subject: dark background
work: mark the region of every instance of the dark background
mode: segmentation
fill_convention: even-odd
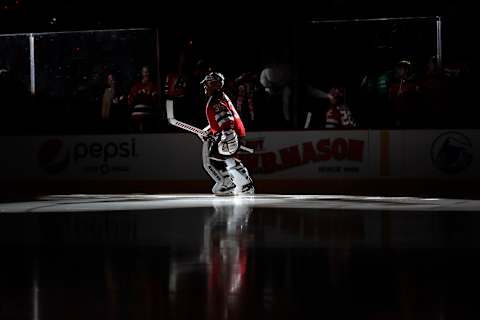
[[[244,72],[259,72],[285,47],[300,47],[302,60],[297,62],[300,80],[309,82],[310,78],[328,79],[330,83],[314,82],[310,83],[324,90],[338,84],[349,87],[349,83],[359,84],[361,79],[355,74],[366,74],[364,68],[376,58],[364,53],[371,61],[363,66],[356,61],[362,60],[361,50],[350,50],[364,47],[364,43],[352,43],[351,27],[344,31],[328,34],[328,30],[322,34],[317,28],[302,29],[312,20],[394,17],[442,16],[443,63],[467,65],[474,80],[477,70],[476,56],[475,10],[465,1],[355,1],[351,0],[321,1],[194,1],[95,1],[91,0],[69,1],[0,0],[0,34],[111,29],[144,27],[158,29],[161,43],[160,70],[162,81],[166,73],[175,69],[180,51],[193,40],[192,60],[204,58],[229,78],[233,78]],[[452,100],[466,111],[460,117],[465,123],[452,125],[456,127],[476,128],[477,111],[472,100],[474,84],[470,82],[454,94]],[[62,62],[68,46],[76,49],[75,41],[66,36],[54,36],[57,40],[64,37],[70,39],[68,45],[61,45],[55,54],[48,53],[43,61],[53,60]],[[396,44],[411,50],[422,51],[421,45],[426,36]],[[411,59],[412,52],[393,54],[389,66],[402,59]],[[89,55],[96,50],[83,50],[87,55],[83,59],[90,61],[100,58],[101,52],[97,55]],[[342,61],[341,65],[329,65],[329,55]],[[135,75],[141,65],[132,64],[127,73]],[[109,42],[107,37],[97,41],[99,50]],[[364,120],[358,115],[362,127],[377,128]],[[418,67],[424,63],[425,56],[413,61]],[[306,102],[300,99],[295,101],[295,106],[305,106]],[[101,94],[88,92],[86,96],[101,97]],[[344,40],[347,50],[337,47]],[[221,43],[222,50],[216,50],[214,43]],[[375,28],[370,31],[365,27],[365,32],[374,34]],[[332,74],[338,75],[339,79],[333,79]],[[72,72],[76,77],[82,72]],[[354,115],[357,110],[352,102]],[[17,77],[25,73],[21,69]],[[347,74],[353,79],[344,79]],[[114,48],[110,51],[123,52]],[[316,58],[322,54],[323,60]],[[133,47],[133,51],[142,51]],[[84,72],[88,68],[79,68]],[[430,127],[426,121],[424,127]],[[299,97],[303,92],[296,92]],[[38,77],[39,84],[43,78]],[[80,100],[81,105],[87,104]],[[67,80],[61,82],[67,85]],[[90,74],[97,73],[89,70]],[[386,31],[392,30],[389,26]],[[92,104],[97,107],[99,103]]]
[[[332,18],[367,18],[384,16],[393,17],[399,16],[441,15],[454,22],[460,27],[473,27],[473,21],[469,17],[474,18],[473,5],[468,1],[415,1],[411,0],[399,1],[354,1],[350,0],[320,1],[251,1],[150,1],[146,0],[128,1],[110,1],[79,0],[69,1],[51,0],[47,1],[25,0],[0,0],[0,26],[2,32],[34,32],[71,29],[80,29],[100,27],[109,27],[158,26],[165,22],[173,22],[177,25],[202,25],[207,33],[209,29],[226,27],[236,24],[249,25],[253,23],[264,23],[269,25],[284,24],[294,20]],[[51,19],[55,17],[57,21],[52,24]]]
[[[150,1],[146,0],[128,1],[105,1],[83,0],[66,1],[54,0],[45,1],[31,0],[0,0],[0,33],[57,31],[131,27],[161,27],[170,30],[187,27],[202,28],[208,34],[214,34],[220,30],[234,27],[247,28],[253,25],[262,30],[273,30],[295,22],[315,19],[370,18],[377,17],[429,16],[439,15],[443,17],[444,24],[449,27],[444,30],[445,47],[453,48],[456,54],[471,58],[475,56],[472,52],[475,47],[475,41],[466,42],[462,40],[466,37],[474,35],[468,32],[474,29],[475,13],[473,1],[416,1],[412,0],[396,1],[364,1],[342,0],[316,1],[194,1]]]

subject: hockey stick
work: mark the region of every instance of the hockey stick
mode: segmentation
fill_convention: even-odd
[[[174,117],[173,104],[173,100],[167,100],[166,103],[167,118],[169,123],[174,126],[178,127],[182,129],[196,134],[201,136],[205,138],[207,138],[209,135],[206,131],[183,122],[175,119]],[[250,153],[254,153],[254,150],[250,148],[244,146],[240,146],[240,149],[246,151]]]

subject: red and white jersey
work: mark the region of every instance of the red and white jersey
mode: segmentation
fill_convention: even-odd
[[[356,126],[350,111],[348,107],[344,105],[331,105],[327,111],[326,116],[326,123],[325,128],[332,129],[343,129],[352,128]]]
[[[128,96],[128,105],[133,106],[140,104],[152,106],[156,105],[155,104],[155,99],[157,95],[157,89],[156,85],[152,82],[148,82],[144,83],[142,82],[138,82],[132,87]]]
[[[206,111],[207,119],[209,123],[211,131],[214,135],[219,132],[230,129],[234,129],[239,137],[244,137],[246,133],[243,123],[231,101],[225,93],[220,93],[209,98],[209,99],[206,105]]]

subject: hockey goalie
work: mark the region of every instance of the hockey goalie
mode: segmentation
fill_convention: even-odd
[[[254,186],[247,170],[239,159],[235,157],[243,142],[246,132],[243,123],[231,101],[223,91],[224,77],[221,73],[215,72],[210,72],[201,82],[208,99],[206,106],[206,115],[209,125],[203,130],[209,133],[208,137],[202,136],[198,136],[203,140],[202,157],[204,169],[215,182],[212,192],[217,195],[229,195],[254,194]]]

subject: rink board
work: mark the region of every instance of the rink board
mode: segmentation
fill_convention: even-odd
[[[331,188],[363,188],[367,185],[387,180],[392,184],[402,182],[431,184],[467,181],[474,184],[480,176],[480,130],[407,130],[401,131],[359,130],[349,131],[323,130],[325,131],[255,132],[248,134],[247,145],[257,151],[253,154],[243,154],[239,155],[258,184],[269,190],[276,187],[277,182],[299,187],[309,184],[315,188],[327,181]],[[17,183],[24,181],[33,184],[47,185],[62,182],[88,186],[90,182],[102,187],[117,183],[119,187],[127,185],[134,189],[155,185],[162,189],[170,187],[178,190],[186,187],[193,191],[202,190],[211,183],[203,170],[201,160],[201,141],[192,134],[167,134],[65,136],[15,137],[0,137],[3,149],[0,161],[0,174],[3,179]]]

